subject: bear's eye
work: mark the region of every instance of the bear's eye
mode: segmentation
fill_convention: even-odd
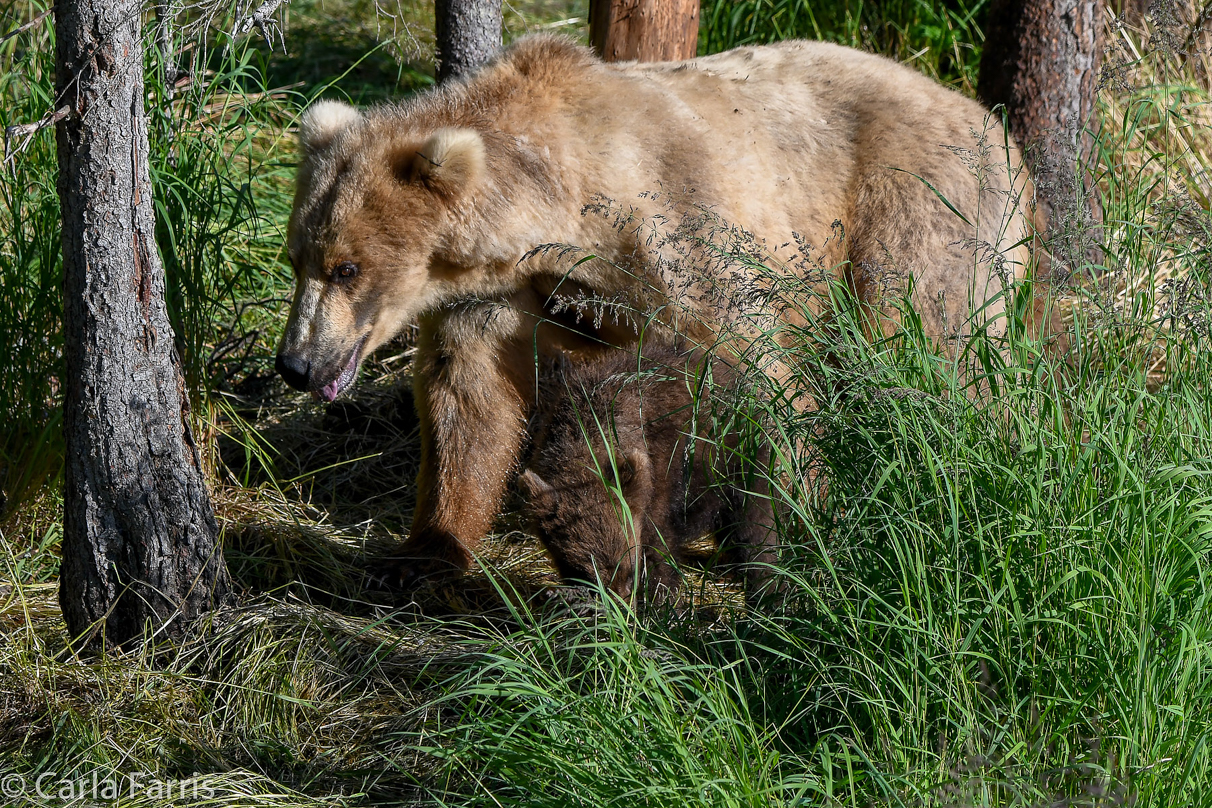
[[[354,263],[347,261],[343,261],[335,266],[332,270],[331,277],[334,282],[346,282],[351,280],[358,275],[358,267]]]

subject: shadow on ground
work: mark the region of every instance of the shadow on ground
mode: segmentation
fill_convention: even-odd
[[[495,571],[490,578],[478,568],[454,582],[424,584],[406,593],[383,590],[372,578],[408,534],[415,502],[415,478],[419,467],[420,441],[405,353],[397,345],[368,360],[360,383],[338,401],[325,405],[288,390],[280,380],[267,385],[255,399],[247,398],[231,409],[217,444],[222,477],[229,482],[215,492],[216,508],[225,530],[225,557],[237,583],[247,593],[287,590],[302,599],[353,614],[404,607],[427,614],[482,614],[501,610],[509,599],[530,600],[558,582],[539,542],[522,531],[514,501],[482,548],[481,564]]]
[[[408,592],[389,591],[375,580],[408,534],[415,505],[415,481],[420,459],[419,429],[412,398],[407,346],[387,347],[365,363],[361,382],[338,401],[325,405],[287,389],[279,379],[268,383],[256,399],[247,398],[231,411],[218,444],[221,474],[230,483],[215,491],[216,508],[225,530],[225,557],[236,581],[245,594],[272,593],[335,609],[351,617],[374,612],[395,612],[406,623],[408,616],[481,616],[487,619],[508,618],[509,607],[524,603],[537,610],[585,607],[584,594],[562,586],[542,545],[526,531],[517,492],[511,494],[492,534],[481,544],[479,564],[455,581],[427,582]],[[691,610],[740,600],[740,581],[686,568],[682,600]],[[708,538],[692,549],[703,563],[714,555],[714,543]]]

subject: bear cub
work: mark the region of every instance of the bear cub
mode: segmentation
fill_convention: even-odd
[[[769,578],[777,543],[767,477],[769,446],[752,451],[758,463],[744,463],[737,455],[741,435],[718,424],[714,415],[735,409],[719,406],[738,390],[739,375],[724,362],[695,349],[649,344],[639,354],[619,349],[585,361],[556,360],[540,374],[538,410],[531,421],[531,451],[518,483],[534,528],[565,580],[600,581],[623,600],[664,600],[675,592],[681,579],[677,569],[687,543],[713,532],[719,541],[721,559],[744,570],[748,598],[753,601]]]

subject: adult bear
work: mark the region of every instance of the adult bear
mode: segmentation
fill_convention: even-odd
[[[819,265],[845,278],[859,299],[882,312],[889,268],[914,275],[914,299],[927,331],[942,337],[977,312],[982,319],[998,314],[1005,279],[1022,276],[1029,261],[1028,183],[1017,150],[980,105],[890,60],[835,45],[800,41],[736,50],[677,64],[603,64],[586,49],[561,38],[538,36],[522,40],[473,77],[365,113],[331,100],[313,105],[299,122],[303,154],[287,241],[297,287],[276,365],[286,382],[330,402],[354,381],[361,359],[414,323],[420,326],[413,388],[421,423],[422,455],[413,527],[395,568],[401,583],[441,569],[464,570],[498,512],[505,487],[516,468],[535,391],[535,356],[637,341],[634,318],[581,314],[567,299],[578,294],[607,307],[623,299],[706,344],[744,312],[746,261],[727,268],[735,295],[686,260],[670,260],[681,213],[735,225],[769,253],[775,271],[795,266],[809,244]],[[575,263],[563,249],[533,250],[543,244],[578,245],[599,259]]]

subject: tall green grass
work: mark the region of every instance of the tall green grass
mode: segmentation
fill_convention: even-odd
[[[1019,305],[1007,339],[980,331],[958,346],[959,359],[939,352],[908,317],[902,332],[871,345],[844,289],[835,289],[828,332],[815,322],[802,341],[819,343],[826,332],[829,351],[803,355],[796,383],[812,391],[818,409],[802,414],[777,397],[766,397],[768,437],[786,466],[770,480],[784,513],[783,590],[760,608],[714,625],[686,617],[641,621],[610,600],[594,619],[551,622],[523,613],[512,627],[487,636],[481,658],[444,681],[429,751],[448,762],[442,797],[450,805],[1204,805],[1212,798],[1208,713],[1212,700],[1212,364],[1207,360],[1209,309],[1188,310],[1204,326],[1176,330],[1167,318],[1153,319],[1156,300],[1136,301],[1109,318],[1077,313],[1074,346],[1065,351],[1030,336]],[[1151,249],[1167,249],[1170,225],[1158,218],[1128,240],[1109,240],[1109,256],[1129,273],[1152,274]],[[1140,330],[1167,341],[1175,371],[1158,387]],[[1207,290],[1209,267],[1201,260],[1187,265],[1186,281]]]
[[[907,63],[941,81],[973,94],[976,86],[983,32],[981,28],[988,4],[986,0],[829,0],[820,3],[807,0],[705,0],[702,4],[699,48],[702,53],[715,53],[740,45],[761,44],[793,38],[826,40],[887,55]]]
[[[1168,188],[1200,187],[1200,156],[1179,152],[1200,95],[1141,90],[1115,109],[1121,127],[1103,133],[1106,281],[1063,292],[1074,338],[1064,351],[1042,344],[1021,326],[1028,289],[1016,290],[1006,341],[978,331],[954,360],[936,350],[908,317],[903,331],[871,345],[843,289],[835,289],[830,329],[801,335],[831,352],[798,354],[797,381],[819,404],[805,413],[775,394],[745,404],[781,464],[771,478],[781,517],[783,589],[757,608],[686,603],[639,618],[606,596],[588,614],[532,592],[523,573],[543,565],[513,534],[489,541],[512,565],[398,605],[363,584],[359,553],[372,524],[323,508],[286,478],[261,491],[221,489],[218,501],[244,602],[181,642],[95,660],[70,657],[54,597],[58,529],[52,505],[0,543],[0,775],[119,778],[141,771],[178,788],[171,799],[145,790],[119,805],[441,805],[1179,806],[1212,804],[1208,714],[1212,704],[1212,352],[1209,346],[1211,222],[1198,194],[1178,205]],[[301,97],[243,94],[273,89],[264,50],[210,54],[210,84],[181,88],[170,111],[150,60],[160,249],[170,273],[170,303],[188,373],[208,395],[239,396],[266,370],[287,275],[279,253],[293,157],[281,140]],[[58,245],[50,132],[41,133],[1,179],[0,337],[21,348],[3,356],[4,461],[31,480],[53,478],[56,424]],[[50,32],[40,28],[0,48],[3,122],[34,120],[48,108]],[[811,7],[822,36],[886,51],[868,32],[911,31],[904,42],[927,41],[904,21],[946,14],[975,57],[980,37],[956,6],[890,5],[890,27],[872,27],[876,6]],[[745,2],[704,7],[706,48],[762,37],[809,7]],[[348,441],[324,414],[274,415],[239,425],[271,476],[275,435],[299,421]],[[87,805],[88,798],[44,799],[28,792],[13,805]],[[789,32],[815,35],[800,16]]]
[[[247,370],[249,359],[264,358],[268,342],[256,330],[272,323],[288,290],[289,279],[281,272],[284,232],[292,173],[291,144],[284,132],[295,111],[287,92],[273,88],[249,93],[242,90],[249,84],[265,87],[254,50],[218,51],[212,59],[200,62],[199,69],[208,62],[214,74],[204,81],[192,81],[176,92],[172,103],[155,104],[151,109],[156,135],[152,143],[152,177],[156,203],[156,236],[166,275],[166,301],[188,387],[199,396],[243,380],[229,377],[228,370]],[[149,65],[158,99],[164,98],[162,64]]]
[[[265,87],[256,50],[249,47],[207,49],[198,42],[184,66],[193,72],[169,94],[149,29],[145,63],[158,248],[166,271],[168,309],[188,386],[196,404],[204,403],[208,393],[242,382],[269,350],[265,327],[274,322],[290,281],[282,269],[282,237],[289,206],[292,144],[282,133],[296,112],[289,93]],[[56,482],[62,462],[59,423],[62,368],[60,231],[53,127],[14,141],[0,183],[0,342],[9,347],[0,363],[5,383],[0,386],[0,414],[6,425],[0,437],[0,484],[12,505]],[[0,49],[0,125],[30,123],[53,109],[54,33],[50,19],[8,40]],[[11,5],[6,29],[42,11],[41,3]],[[259,92],[242,92],[249,83],[263,88]]]
[[[28,138],[14,139],[0,174],[0,345],[6,346],[0,364],[0,413],[6,425],[0,433],[0,490],[17,499],[20,493],[54,479],[58,475],[61,338],[59,207],[56,186],[54,131],[48,130]],[[55,108],[53,84],[53,36],[49,22],[0,44],[0,127],[35,122]],[[28,9],[30,17],[45,9],[35,2]],[[6,17],[3,29],[15,27],[16,18]]]

